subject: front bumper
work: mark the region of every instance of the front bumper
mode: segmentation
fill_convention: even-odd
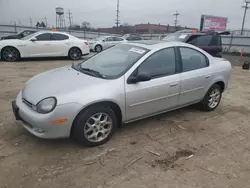
[[[47,114],[40,114],[31,109],[31,108],[24,103],[22,101],[21,91],[17,97],[16,101],[13,101],[12,104],[13,112],[15,116],[17,123],[21,125],[29,132],[37,137],[42,138],[49,139],[66,138],[70,136],[70,133],[71,129],[74,119],[81,109],[82,107],[83,106],[77,103],[70,103],[62,105],[58,105],[51,113]],[[58,119],[67,119],[67,121],[62,123],[54,123],[53,121],[57,120]]]
[[[94,51],[95,44],[89,44],[90,51]]]

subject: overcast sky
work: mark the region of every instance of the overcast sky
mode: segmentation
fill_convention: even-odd
[[[183,26],[195,27],[199,27],[200,18],[201,14],[204,14],[228,17],[228,29],[240,29],[243,15],[243,11],[242,7],[244,0],[120,0],[120,16],[121,23],[125,22],[131,24],[145,23],[166,24],[173,25],[174,21],[173,13],[178,9],[180,13],[179,20],[179,24]],[[33,25],[38,21],[43,21],[45,16],[48,18],[48,23],[50,26],[55,25],[55,8],[59,6],[64,8],[65,12],[71,9],[74,24],[79,24],[83,21],[89,21],[93,27],[109,27],[114,26],[116,11],[116,0],[0,0],[0,23],[9,24],[14,22],[19,23],[19,19],[22,25],[29,25],[29,17],[32,17]],[[250,28],[250,11],[246,18],[246,28]],[[67,14],[65,14],[66,23],[68,26]]]

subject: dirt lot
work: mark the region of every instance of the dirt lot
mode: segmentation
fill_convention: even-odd
[[[40,61],[24,61],[16,63],[10,63],[0,62],[0,188],[80,188],[135,188],[147,187],[152,188],[161,188],[165,187],[174,188],[198,188],[202,187],[211,188],[219,187],[224,188],[243,188],[250,187],[250,121],[249,117],[250,111],[250,90],[249,86],[250,72],[244,71],[238,66],[233,67],[233,72],[230,82],[229,88],[225,93],[221,104],[216,111],[207,113],[200,111],[193,107],[183,109],[123,126],[108,143],[100,147],[92,148],[84,148],[69,139],[63,140],[42,140],[34,137],[28,133],[21,127],[16,124],[13,117],[10,103],[16,96],[27,80],[36,74],[46,70],[70,64],[68,60],[60,60]],[[233,64],[241,64],[236,58],[226,57],[232,59]],[[185,158],[193,154],[189,160]]]

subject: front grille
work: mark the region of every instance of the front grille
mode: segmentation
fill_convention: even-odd
[[[24,103],[31,108],[32,108],[33,104],[27,100],[23,98],[22,99],[23,103]]]

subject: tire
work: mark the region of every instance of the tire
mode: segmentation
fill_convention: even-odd
[[[16,48],[12,47],[6,47],[2,49],[1,56],[2,60],[10,62],[18,61],[20,58],[20,53]]]
[[[104,106],[97,105],[89,108],[85,110],[78,116],[73,128],[73,137],[80,143],[85,146],[90,147],[101,145],[107,142],[111,137],[116,130],[118,124],[118,120],[114,112],[111,108]],[[110,122],[110,124],[107,123]]]
[[[81,59],[82,55],[82,53],[80,49],[75,47],[74,47],[70,49],[68,55],[71,60],[77,60]]]
[[[220,86],[216,84],[214,84],[208,91],[205,96],[203,100],[201,101],[200,106],[201,104],[201,109],[205,111],[212,111],[216,109],[220,103],[222,95],[222,90]],[[214,95],[214,98],[210,97]]]
[[[101,45],[96,45],[95,48],[95,52],[100,53],[103,49]]]

